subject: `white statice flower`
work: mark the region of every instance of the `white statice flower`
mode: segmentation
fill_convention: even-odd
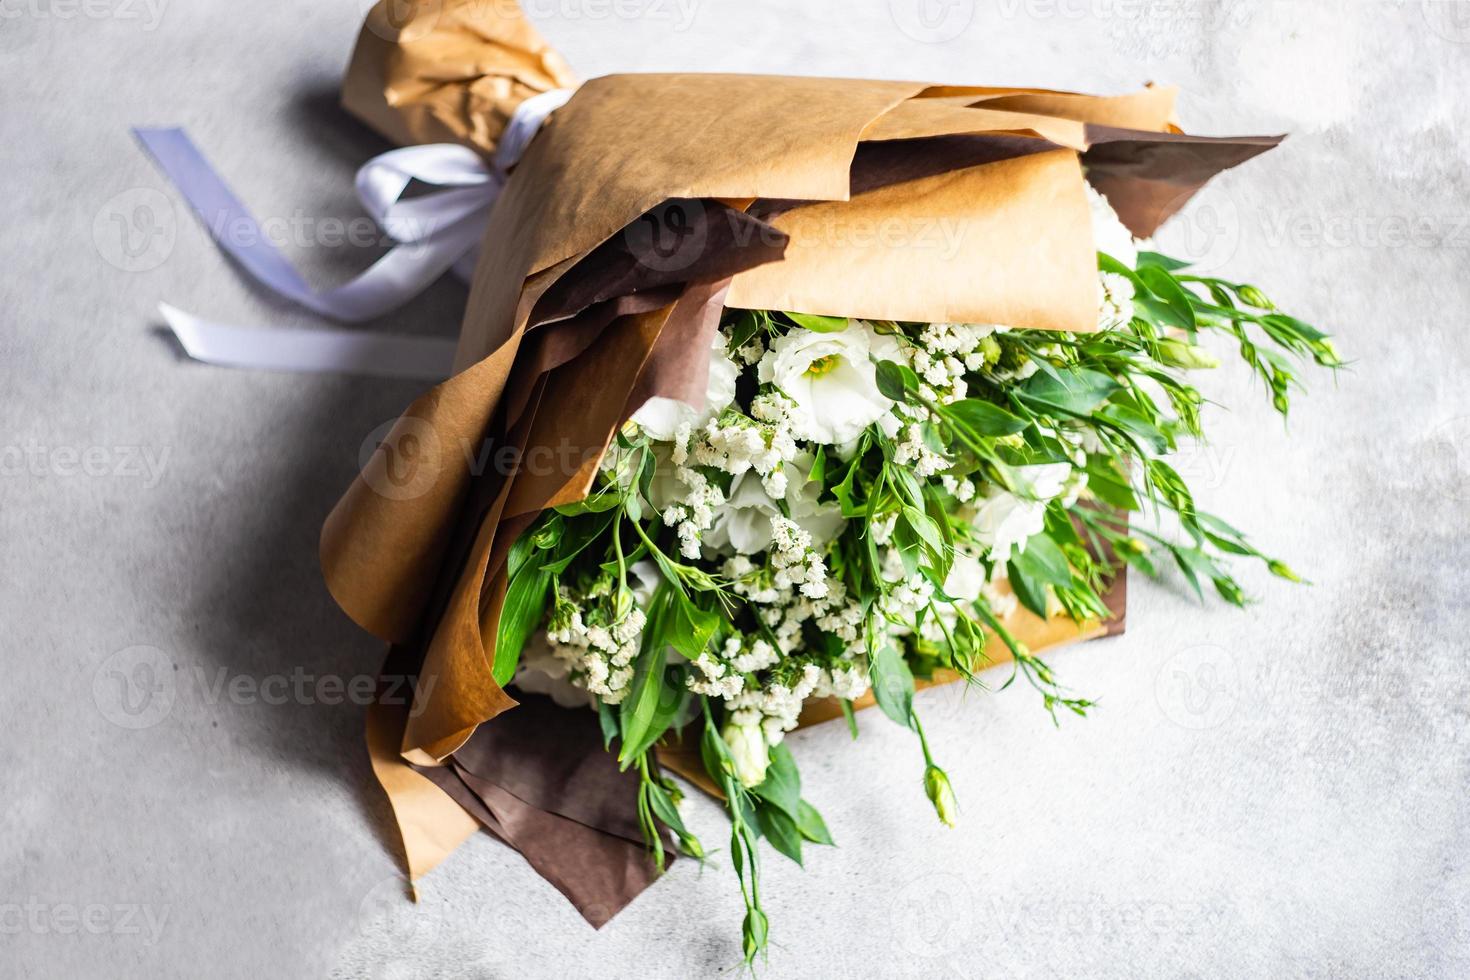
[[[894,464],[912,469],[915,475],[921,479],[928,479],[942,472],[950,467],[950,460],[940,453],[936,452],[926,442],[921,424],[911,423],[901,430],[901,437],[894,446]]]
[[[545,636],[555,656],[565,662],[572,680],[608,704],[619,704],[628,694],[646,617],[644,610],[636,605],[619,619],[611,622],[587,622],[582,611],[606,611],[611,584],[610,578],[597,583],[587,595],[573,594],[564,588],[559,592]]]
[[[924,325],[919,332],[912,355],[912,366],[924,384],[940,402],[952,402],[966,397],[968,388],[963,375],[993,365],[1001,350],[994,340],[987,341],[994,333],[1006,331],[1005,327],[993,324],[941,322]]]
[[[654,440],[671,441],[681,425],[699,428],[716,416],[734,400],[740,368],[727,356],[725,337],[716,330],[710,354],[708,381],[703,408],[697,408],[676,399],[658,396],[649,398],[631,418]]]
[[[1047,502],[1063,495],[1073,472],[1069,463],[1049,463],[1016,468],[1015,472],[1028,488],[1031,495],[1024,497],[992,484],[974,502],[974,517],[972,523],[975,539],[988,548],[991,560],[1001,563],[1008,562],[1013,552],[1024,551],[1026,540],[1043,530]]]
[[[848,666],[836,666],[824,671],[813,691],[813,696],[821,698],[831,697],[852,700],[860,698],[871,688],[871,682],[865,659],[862,663],[854,663]]]
[[[1131,269],[1137,265],[1137,246],[1132,234],[1123,223],[1107,199],[1089,184],[1085,184],[1091,218],[1092,229],[1096,250],[1106,254]]]
[[[803,703],[816,689],[823,676],[823,670],[813,662],[801,665],[790,684],[775,679],[760,689],[749,688],[728,702],[730,725],[737,728],[751,730],[762,736],[767,745],[775,745],[781,742],[786,732],[796,728]]]
[[[774,341],[757,366],[761,383],[775,385],[794,402],[791,413],[792,431],[799,438],[833,446],[856,439],[863,429],[889,412],[893,403],[878,390],[875,374],[876,360],[904,361],[901,347],[893,337],[879,333],[866,321],[852,320],[845,330],[824,334],[797,327]]]
[[[1126,325],[1132,320],[1134,313],[1133,300],[1135,293],[1132,281],[1121,274],[1103,271],[1100,275],[1101,297],[1099,313],[1099,330],[1112,330]]]

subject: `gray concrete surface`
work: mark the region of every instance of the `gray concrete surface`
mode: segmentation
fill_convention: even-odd
[[[1093,718],[1052,727],[1032,695],[927,692],[918,701],[964,807],[959,830],[937,827],[921,794],[918,746],[881,718],[867,718],[858,744],[831,725],[794,736],[806,781],[842,846],[811,855],[804,871],[772,856],[764,889],[774,929],[767,977],[1461,977],[1470,972],[1470,812],[1467,808],[1470,459],[1470,210],[1465,92],[1470,89],[1470,3],[1050,1],[916,1],[541,0],[533,16],[585,75],[617,70],[724,70],[881,76],[1119,91],[1151,78],[1181,84],[1183,121],[1195,132],[1292,132],[1282,149],[1218,181],[1166,242],[1268,287],[1283,305],[1336,332],[1356,366],[1337,383],[1318,375],[1286,430],[1239,371],[1212,379],[1214,445],[1184,463],[1202,498],[1315,580],[1305,589],[1244,573],[1260,604],[1247,613],[1191,603],[1174,583],[1134,583],[1128,636],[1056,656],[1066,681],[1101,702]],[[130,124],[183,123],[257,214],[304,228],[291,254],[322,283],[367,264],[372,248],[330,248],[331,219],[356,217],[349,175],[380,144],[333,109],[333,93],[367,0],[231,2],[0,0],[0,163],[6,201],[0,235],[0,639],[6,676],[0,759],[0,974],[25,977],[688,977],[726,974],[737,960],[738,899],[729,866],[685,863],[598,933],[515,855],[489,838],[475,839],[425,881],[417,907],[401,898],[386,811],[363,756],[361,707],[332,701],[320,681],[372,672],[380,651],[332,606],[315,568],[318,523],[354,471],[363,440],[416,394],[412,384],[231,372],[184,362],[156,328],[155,302],[262,325],[312,322],[242,285],[128,136]],[[452,335],[462,291],[449,283],[381,328]],[[713,840],[722,820],[701,800],[693,822]],[[157,221],[120,237],[139,205]]]

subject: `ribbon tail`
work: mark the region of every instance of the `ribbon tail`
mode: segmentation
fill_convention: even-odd
[[[456,344],[455,340],[404,335],[387,335],[336,329],[251,328],[206,321],[166,304],[159,304],[160,313],[188,355],[195,360],[216,365],[279,371],[315,373],[329,372],[437,382],[451,376]]]
[[[479,240],[489,203],[469,213],[443,213],[444,227],[418,242],[396,246],[356,278],[339,287],[321,293],[314,290],[261,230],[259,224],[223,181],[181,128],[136,129],[134,133],[199,217],[216,244],[261,285],[311,311],[340,321],[359,322],[380,316],[406,303],[447,271]]]

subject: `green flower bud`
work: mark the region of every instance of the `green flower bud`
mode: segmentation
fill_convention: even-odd
[[[1000,359],[1002,352],[999,342],[991,334],[981,339],[979,349],[986,367],[994,366]]]
[[[766,947],[768,935],[768,920],[764,913],[758,908],[750,908],[747,913],[742,926],[744,952],[746,960],[750,961]]]
[[[679,571],[680,578],[697,591],[711,591],[719,584],[712,575],[698,568],[691,566],[680,566]]]
[[[705,853],[699,840],[692,835],[687,835],[680,838],[680,846],[682,851],[688,856],[697,860],[701,860],[705,857]]]
[[[1129,537],[1117,542],[1117,550],[1127,553],[1140,556],[1148,554],[1150,550],[1148,544],[1140,538],[1134,537]]]
[[[1284,392],[1279,392],[1273,396],[1272,401],[1273,405],[1278,412],[1284,415],[1288,414],[1289,404],[1289,400]]]
[[[1229,602],[1238,606],[1244,606],[1246,602],[1245,594],[1233,580],[1222,576],[1214,578],[1214,583],[1218,592]]]
[[[1331,367],[1340,366],[1342,361],[1338,351],[1330,338],[1324,338],[1315,344],[1315,358],[1320,365]]]
[[[1277,560],[1272,560],[1268,562],[1268,569],[1274,575],[1293,582],[1298,583],[1303,581],[1297,573],[1284,562]]]
[[[948,778],[944,771],[936,766],[928,765],[924,774],[924,784],[926,795],[933,805],[941,822],[951,828],[955,826],[956,800]]]
[[[1256,308],[1270,310],[1275,309],[1274,303],[1257,287],[1248,284],[1240,287],[1237,294],[1242,301]]]
[[[1190,344],[1174,338],[1167,338],[1159,342],[1159,358],[1163,363],[1186,369],[1206,369],[1218,367],[1220,362],[1212,353],[1197,345]]]

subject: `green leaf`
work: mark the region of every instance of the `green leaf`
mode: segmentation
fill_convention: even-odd
[[[762,320],[753,311],[743,311],[735,320],[730,329],[729,349],[738,350],[746,346],[761,328]]]
[[[1113,422],[1149,445],[1154,453],[1164,453],[1169,447],[1169,439],[1145,414],[1129,406],[1110,403],[1097,413],[1101,417]]]
[[[557,506],[554,510],[559,514],[569,517],[573,517],[589,513],[599,513],[616,509],[623,504],[622,494],[614,492],[603,492],[574,503]]]
[[[537,549],[533,533],[528,532],[523,534],[514,541],[507,557],[507,576],[513,578]]]
[[[896,646],[884,642],[870,658],[870,670],[872,689],[877,704],[890,719],[907,728],[912,726],[912,704],[915,690],[912,673]]]
[[[876,384],[880,392],[886,397],[896,402],[905,402],[919,390],[920,384],[917,374],[908,366],[889,360],[878,361],[875,371]]]
[[[980,437],[1004,437],[1024,430],[1029,423],[998,405],[978,399],[968,398],[945,405],[942,412],[954,421]]]
[[[1038,373],[1027,380],[1017,393],[1024,402],[1043,410],[1051,409],[1069,415],[1088,416],[1120,388],[1119,383],[1106,374],[1083,368],[1075,368],[1050,375]]]
[[[664,640],[690,660],[697,659],[705,650],[721,620],[720,614],[714,611],[701,609],[686,597],[676,593],[673,599]]]
[[[549,572],[529,561],[523,561],[509,583],[499,619],[492,672],[492,676],[497,684],[505,686],[512,677],[525,644],[543,618],[550,592],[552,577]]]
[[[726,775],[734,772],[734,765],[729,749],[712,723],[708,723],[704,726],[700,746],[701,756],[706,772],[716,785],[722,785]]]
[[[808,483],[816,483],[820,486],[824,484],[827,458],[826,460],[825,445],[818,445],[807,480]]]
[[[1190,297],[1173,277],[1164,269],[1154,266],[1139,268],[1138,276],[1169,312],[1168,325],[1178,327],[1192,332],[1198,328],[1192,303]]]
[[[1046,534],[1037,534],[1028,539],[1023,551],[1012,559],[1012,565],[1018,565],[1029,575],[1043,582],[1059,587],[1066,587],[1072,584],[1072,574],[1065,555],[1054,541]]]
[[[1115,461],[1110,457],[1096,455],[1089,458],[1086,470],[1088,477],[1088,490],[1099,500],[1108,505],[1126,510],[1139,510],[1139,504],[1128,477],[1120,472]]]
[[[751,787],[750,792],[783,811],[795,819],[799,813],[800,795],[800,776],[793,756],[787,746],[783,743],[770,748],[770,763],[764,780],[755,787]]]
[[[1172,272],[1189,267],[1190,263],[1153,251],[1138,251],[1137,256],[1137,265],[1140,269],[1151,267],[1160,268],[1167,272]]]
[[[1024,607],[1042,618],[1047,618],[1047,602],[1046,583],[1036,577],[1026,568],[1013,559],[1008,565],[1008,579],[1017,598]]]
[[[849,318],[786,312],[785,315],[798,325],[808,330],[820,333],[830,333],[844,331],[849,323]]]
[[[623,742],[618,758],[623,769],[663,732],[655,728],[656,718],[662,714],[666,719],[662,725],[665,729],[678,704],[664,703],[677,700],[670,694],[666,694],[667,642],[665,636],[667,619],[671,616],[672,592],[661,588],[650,605],[634,677],[627,695],[619,706],[619,719]]]
[[[758,806],[756,813],[758,823],[766,838],[775,849],[798,864],[802,864],[801,846],[802,838],[795,819],[781,810],[769,805]]]
[[[600,699],[596,699],[598,716],[605,750],[610,750],[611,743],[619,734],[619,726],[617,716],[614,711],[613,707]]]
[[[798,829],[803,838],[810,842],[822,845],[833,846],[834,842],[820,813],[808,802],[802,800],[799,805],[796,820]]]
[[[574,521],[563,533],[556,551],[558,558],[541,566],[544,570],[554,573],[559,573],[565,570],[575,558],[604,533],[617,515],[614,510],[610,509],[598,514]]]
[[[647,783],[647,788],[650,802],[656,816],[680,838],[688,838],[690,835],[679,813],[672,797],[664,788],[656,783]]]

